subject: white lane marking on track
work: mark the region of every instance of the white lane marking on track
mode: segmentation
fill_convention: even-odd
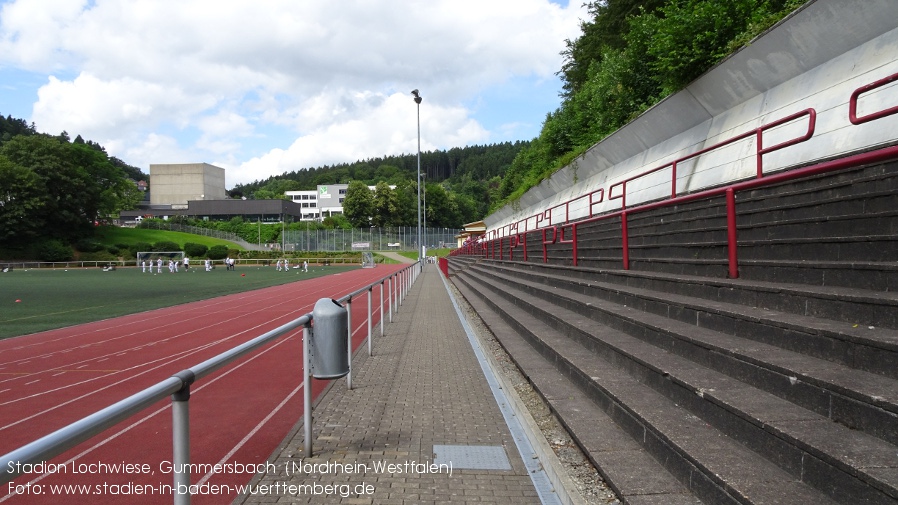
[[[140,368],[165,359],[182,358],[194,353],[188,351],[201,350],[239,336],[268,322],[278,321],[281,318],[273,318],[255,326],[233,334],[219,340],[152,360],[142,362],[115,372],[109,374],[98,376],[45,391],[9,401],[0,405],[28,399],[98,380],[104,379],[109,376],[126,372]],[[173,339],[207,329],[203,328],[176,335],[169,338]],[[235,317],[217,322],[216,325],[221,325],[235,320],[240,319],[240,315]],[[47,372],[63,368],[70,368],[71,365],[61,365],[44,371]],[[125,380],[118,382],[112,385],[121,383]],[[135,377],[142,375],[142,373],[134,376]],[[0,427],[1,430],[6,427]],[[148,370],[153,370],[157,367]]]
[[[287,316],[288,314],[272,320],[266,320],[265,323],[260,324],[206,345],[194,348],[189,352],[183,352],[179,353],[140,364],[133,367],[109,374],[96,377],[37,394],[11,400],[6,402],[0,403],[0,406],[20,401],[96,380],[100,380],[112,375],[125,372],[155,362],[168,358],[172,358],[181,354],[180,359],[230,339],[257,328],[265,324]],[[160,365],[114,383],[109,384],[104,387],[74,398],[53,407],[49,408],[17,421],[0,427],[0,431],[14,426],[82,399],[109,388],[115,386],[159,368],[164,365]],[[306,313],[303,309],[299,311],[293,310],[293,315],[297,312]],[[353,335],[359,330],[353,330]],[[335,287],[331,285],[331,290]],[[358,327],[364,326],[364,323]]]
[[[209,318],[210,313],[204,313],[185,319],[175,319],[174,317],[181,313],[187,313],[190,311],[184,310],[180,310],[165,318],[164,324],[150,327],[146,326],[141,327],[141,331],[129,333],[89,344],[76,347],[81,348],[107,343],[125,338],[132,338],[142,334],[149,334],[157,332],[166,327],[182,325],[186,322],[195,320]],[[212,315],[220,314],[230,312],[234,308],[225,306],[212,313]],[[147,344],[143,344],[128,349],[124,351],[114,351],[120,355],[131,350],[139,349]],[[73,349],[64,349],[66,350],[54,351],[42,357],[45,357],[60,353],[68,353]],[[78,362],[58,365],[56,368],[70,368]],[[240,317],[236,316],[232,318],[221,321],[217,321],[216,325]],[[242,297],[231,301],[245,304]],[[71,337],[85,335],[86,333],[76,333]],[[159,341],[167,341],[178,336],[174,336]],[[89,333],[98,333],[102,330],[95,330]],[[280,302],[279,305],[285,304],[290,302]],[[201,304],[205,304],[205,300],[197,303]],[[17,363],[14,360],[7,363]]]
[[[301,383],[290,393],[264,418],[237,444],[223,457],[219,460],[218,465],[223,465],[256,434],[260,430],[261,430],[268,421],[283,408],[290,399],[303,388],[303,384]],[[201,478],[197,485],[202,485],[217,472],[210,471]]]
[[[71,458],[60,465],[66,467],[73,462],[108,443],[148,420],[165,411],[170,409],[170,404],[156,410],[144,417],[112,435],[106,438]],[[202,390],[271,350],[291,339],[292,335],[277,342],[273,345],[218,376],[213,378],[194,389],[192,395]],[[53,474],[54,473],[44,473],[31,480],[28,484],[34,484]],[[0,498],[1,503],[16,495],[16,493],[11,493]],[[291,395],[295,394],[295,391]]]
[[[13,422],[4,426],[0,426],[0,431],[4,430],[22,423],[82,399],[150,372],[169,364],[165,361],[162,364],[139,373],[109,384],[102,388],[96,389],[67,401]],[[230,339],[240,334],[239,333],[216,342],[196,348],[190,352],[184,353],[179,359],[199,352],[219,343]],[[24,397],[1,403],[0,406],[17,402],[31,397]],[[64,389],[70,386],[67,386],[56,389],[59,390]],[[103,378],[115,373],[98,377]],[[95,379],[90,379],[82,382],[88,382]],[[47,394],[45,392],[39,394]]]

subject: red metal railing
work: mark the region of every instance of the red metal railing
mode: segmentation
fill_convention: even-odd
[[[691,160],[707,153],[751,137],[756,137],[756,169],[758,178],[763,177],[763,164],[762,159],[763,155],[810,139],[814,133],[816,122],[816,110],[809,108],[773,122],[723,141],[675,160],[669,163],[644,172],[613,184],[609,188],[609,200],[622,199],[622,208],[626,208],[626,195],[627,183],[634,181],[667,168],[671,168],[671,198],[677,198],[677,168],[678,164]],[[763,132],[770,129],[793,121],[806,115],[809,117],[808,128],[805,134],[767,148],[763,148]],[[614,190],[620,186],[621,194],[614,195]]]
[[[849,103],[849,119],[852,124],[858,125],[897,113],[898,113],[898,105],[876,112],[868,114],[859,118],[857,115],[857,106],[858,98],[863,94],[886,85],[894,81],[898,80],[898,73],[897,73],[856,89],[851,95]]]
[[[509,237],[509,259],[513,259],[514,249],[522,246],[525,262],[527,258],[527,234],[532,231],[541,233],[541,244],[543,248],[543,262],[548,262],[548,246],[558,243],[571,244],[573,266],[578,264],[577,228],[582,225],[607,219],[621,218],[622,267],[629,270],[629,237],[627,219],[630,214],[717,196],[724,195],[727,210],[728,273],[731,278],[738,278],[738,251],[735,201],[737,192],[864,164],[884,161],[898,157],[898,146],[895,146],[802,168],[765,176],[763,169],[763,155],[809,140],[814,135],[816,123],[816,111],[811,107],[687,155],[664,165],[651,169],[608,186],[608,200],[621,199],[621,210],[593,216],[594,205],[604,202],[606,188],[601,188],[556,205],[536,214],[489,232],[480,237],[480,243],[473,243],[454,254],[474,254],[493,259],[497,257],[496,243],[498,242],[498,258],[503,260],[503,238]],[[677,166],[702,155],[751,137],[755,137],[756,177],[719,188],[678,196],[677,187]],[[671,192],[669,198],[629,208],[626,202],[627,184],[667,168],[671,168]],[[898,106],[885,109],[857,118],[857,102],[861,95],[897,80],[897,73],[856,89],[849,100],[849,121],[857,125],[898,113]],[[763,147],[763,135],[766,131],[792,122],[808,116],[808,127],[804,134],[768,147]],[[571,206],[585,200],[586,218],[570,222]],[[560,226],[553,223],[556,209],[564,210]],[[531,220],[534,224],[534,230],[529,229]],[[614,194],[615,188],[620,188],[620,193]],[[568,229],[571,235],[566,238]]]

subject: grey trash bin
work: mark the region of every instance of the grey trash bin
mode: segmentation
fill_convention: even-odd
[[[336,379],[349,374],[347,310],[335,300],[327,298],[322,298],[317,301],[313,309],[313,334],[309,344],[309,349],[312,365],[311,370],[313,378],[320,379]]]

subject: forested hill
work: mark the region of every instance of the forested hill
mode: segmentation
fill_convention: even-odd
[[[519,141],[485,145],[481,145],[421,152],[421,170],[426,185],[439,184],[457,197],[469,201],[475,210],[474,214],[465,216],[465,219],[475,220],[483,217],[498,196],[501,179],[519,152],[529,146],[530,142]],[[385,156],[349,163],[298,170],[248,184],[234,186],[230,193],[234,197],[244,196],[257,199],[272,198],[282,198],[284,191],[305,190],[315,190],[317,185],[338,184],[359,181],[371,186],[383,181],[391,185],[401,185],[416,181],[417,154],[404,154],[393,156]]]
[[[4,117],[0,114],[0,145],[19,135],[29,136],[38,134],[34,124],[28,124],[26,120],[18,118],[14,118],[10,115]],[[108,157],[108,161],[114,166],[122,170],[128,178],[137,181],[149,181],[149,176],[137,167],[130,165],[115,157]],[[105,148],[98,143],[89,140],[85,142],[79,134],[72,142],[74,144],[83,144],[97,151],[106,154]],[[68,142],[70,140],[67,132],[63,132],[55,137],[60,140]]]
[[[354,180],[359,180],[373,185],[379,182],[395,183],[416,178],[417,162],[416,153],[372,158],[353,162],[298,170],[251,183],[234,186],[233,191],[248,196],[258,190],[270,189],[274,186],[290,186],[292,190],[315,190],[317,185],[348,183]],[[488,145],[481,145],[426,152],[421,153],[421,175],[430,182],[459,181],[468,176],[476,180],[486,181],[496,176],[501,176],[520,150],[530,143],[519,141]],[[291,181],[296,184],[278,184],[278,181]]]

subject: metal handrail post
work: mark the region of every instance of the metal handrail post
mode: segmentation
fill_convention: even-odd
[[[734,279],[739,277],[738,268],[738,245],[737,234],[736,205],[735,192],[733,188],[728,188],[725,193],[726,197],[727,224],[728,246],[728,274],[730,278]]]
[[[352,319],[351,306],[352,298],[350,297],[346,300],[347,318],[347,333],[348,343],[347,348],[349,372],[347,374],[347,389],[352,390],[352,335],[353,331],[352,326]]]
[[[368,312],[367,321],[367,330],[368,346],[369,356],[373,356],[372,329],[372,321],[373,317],[372,304],[372,288],[370,285],[368,289],[367,304],[367,314]]]
[[[306,459],[312,457],[312,400],[311,367],[309,351],[309,345],[312,337],[313,339],[312,327],[310,323],[306,323],[303,328],[302,351],[303,359],[303,377],[304,399],[304,450]]]
[[[195,380],[194,373],[187,370],[175,375],[183,380],[184,386],[177,392],[172,395],[172,407],[173,475],[173,500],[175,505],[190,505],[191,501],[190,485],[191,483],[190,462],[189,404],[190,392],[190,386]]]
[[[379,297],[380,304],[380,329],[381,337],[385,336],[384,335],[384,327],[385,323],[384,318],[384,282],[385,281],[381,280],[380,285],[380,299]]]
[[[389,307],[388,305],[389,311],[389,317],[391,324],[393,321],[393,284],[392,280],[393,276],[389,276],[387,280],[388,301]]]

